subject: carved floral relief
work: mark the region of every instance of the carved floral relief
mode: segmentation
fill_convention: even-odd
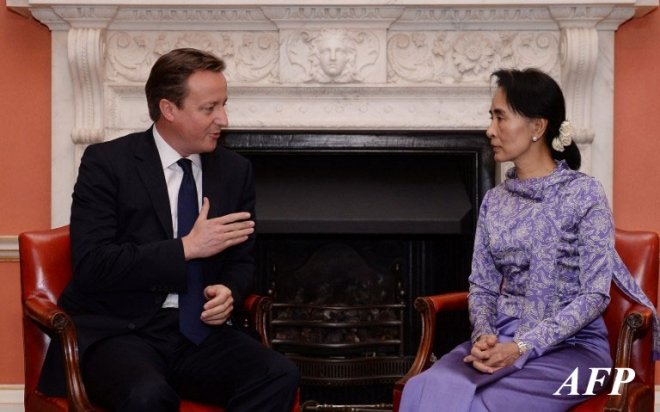
[[[276,36],[270,33],[222,33],[188,32],[175,33],[161,32],[111,32],[106,40],[107,58],[107,79],[110,83],[145,82],[151,67],[157,58],[172,49],[186,47],[193,47],[210,52],[223,59],[227,66],[226,74],[228,81],[254,83],[272,83],[278,80],[279,43]]]
[[[388,83],[436,83],[447,84],[472,83],[479,84],[488,83],[490,74],[498,68],[535,66],[556,76],[559,72],[559,36],[555,33],[522,31],[518,32],[404,32],[391,34],[387,44],[388,74]]]

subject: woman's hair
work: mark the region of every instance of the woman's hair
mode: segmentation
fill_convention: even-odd
[[[559,135],[559,129],[566,116],[565,100],[561,89],[555,80],[547,74],[537,69],[529,68],[524,70],[504,69],[494,72],[491,76],[496,78],[496,84],[504,93],[511,110],[527,118],[542,118],[548,121],[543,141],[548,145],[553,159],[560,160],[565,160],[569,167],[574,170],[579,169],[581,162],[581,156],[575,141],[565,147],[563,153],[552,148],[552,140]]]
[[[154,122],[158,120],[161,114],[159,105],[160,99],[167,99],[180,108],[188,92],[187,81],[192,74],[198,71],[210,71],[221,73],[225,67],[224,61],[207,52],[191,48],[179,48],[171,51],[159,57],[153,66],[145,86],[145,90],[150,117]]]

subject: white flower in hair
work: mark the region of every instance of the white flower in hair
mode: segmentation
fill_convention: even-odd
[[[574,128],[567,119],[561,125],[559,131],[560,132],[559,139],[564,147],[569,146],[572,142],[572,138],[574,134]]]
[[[556,137],[552,139],[552,147],[555,151],[562,152],[564,151],[564,147],[561,141],[559,136]]]
[[[571,145],[574,133],[574,129],[568,120],[564,120],[560,126],[559,135],[552,139],[552,148],[559,152],[563,152],[567,146]]]

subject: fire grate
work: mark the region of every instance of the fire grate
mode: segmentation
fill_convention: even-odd
[[[403,356],[403,322],[404,304],[363,305],[359,306],[320,306],[274,303],[273,308],[271,326],[272,346],[285,354],[300,367],[302,384],[325,386],[342,386],[393,383],[408,370],[413,360],[413,356]]]
[[[298,353],[301,348],[315,352],[320,351],[330,356],[339,353],[344,354],[360,354],[367,355],[383,353],[388,354],[401,352],[403,325],[402,317],[404,308],[403,304],[370,305],[356,306],[318,306],[275,303],[273,307],[273,316],[271,324],[274,331],[272,343],[285,352]]]
[[[392,384],[408,371],[414,358],[410,356],[406,357],[394,357],[386,356],[362,358],[334,359],[326,359],[310,358],[292,355],[288,357],[298,365],[305,384],[320,386],[334,386],[338,387],[345,386],[377,384]]]
[[[300,368],[302,383],[311,385],[340,386],[382,383],[393,383],[407,371],[413,360],[412,356],[403,356],[403,313],[406,305],[395,304],[352,306],[318,306],[275,303],[272,309],[271,331],[273,338],[271,342],[274,348],[288,355]]]
[[[396,257],[384,266],[371,264],[350,244],[330,242],[313,251],[305,262],[294,270],[282,271],[274,264],[271,269],[272,277],[271,289],[276,299],[272,307],[269,332],[273,348],[285,354],[299,366],[301,374],[301,384],[322,387],[341,387],[392,383],[405,374],[412,362],[412,356],[404,356],[404,318],[406,307],[404,300],[405,292],[402,285],[400,259]],[[392,255],[384,253],[385,260],[392,259]]]

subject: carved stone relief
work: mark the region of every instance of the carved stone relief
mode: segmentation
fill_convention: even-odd
[[[388,59],[388,81],[392,83],[427,83],[453,84],[462,83],[481,84],[488,83],[490,74],[498,68],[535,66],[558,78],[559,72],[559,38],[558,33],[538,32],[442,32],[416,31],[408,33],[399,32],[390,36],[387,43]]]
[[[272,83],[278,81],[278,69],[279,43],[276,35],[268,32],[261,33],[245,32],[212,33],[206,32],[130,32],[122,31],[109,33],[107,41],[107,81],[112,83],[141,82],[146,81],[150,68],[159,56],[175,48],[192,47],[208,51],[222,58],[227,65],[226,75],[229,81],[241,83]]]
[[[310,31],[292,32],[285,41],[284,53],[290,70],[283,77],[283,83],[360,83],[365,81],[379,58],[381,52],[377,37],[369,31],[337,29],[325,29],[317,31]]]

